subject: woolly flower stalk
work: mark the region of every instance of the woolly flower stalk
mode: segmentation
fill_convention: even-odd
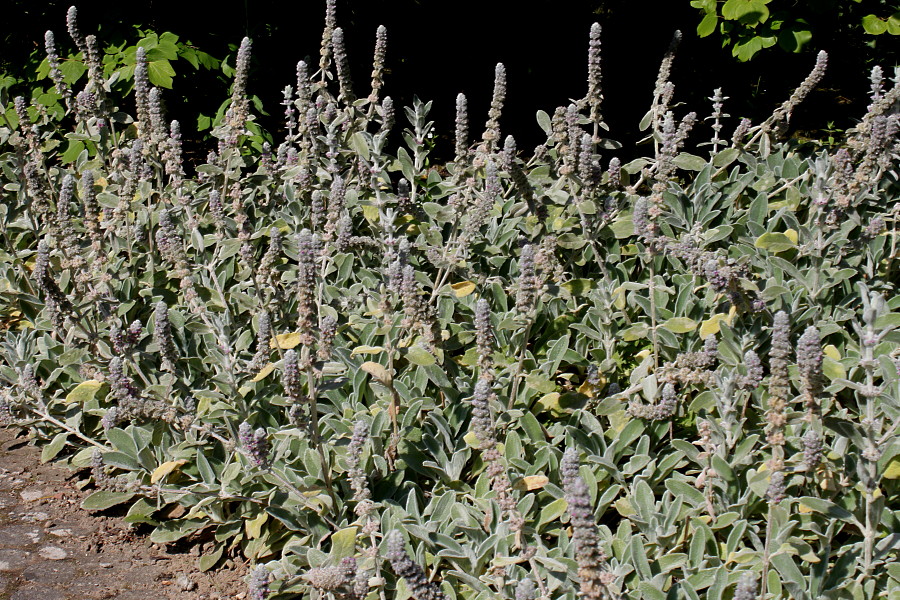
[[[330,359],[332,354],[334,341],[337,331],[337,321],[328,314],[322,320],[320,326],[320,333],[317,350],[317,358],[322,361],[326,361]]]
[[[786,494],[785,483],[785,475],[783,471],[778,470],[772,472],[766,494],[767,501],[771,504],[776,504],[780,502],[784,499]]]
[[[333,33],[332,42],[335,64],[340,88],[340,92],[345,102],[350,103],[354,101],[355,97],[352,90],[352,81],[349,68],[349,59],[346,50],[344,40],[344,33],[342,28],[336,28]]]
[[[480,372],[480,377],[489,380],[493,380],[493,346],[495,339],[493,328],[491,321],[491,312],[490,305],[487,299],[481,297],[476,304],[474,321],[476,340],[476,345],[478,356],[478,365]]]
[[[526,578],[518,582],[514,595],[515,600],[535,600],[536,594],[536,589],[534,580],[527,576]]]
[[[789,121],[792,112],[812,91],[821,80],[825,73],[827,65],[827,53],[823,50],[818,53],[814,68],[801,84],[793,93],[790,98],[780,106],[766,122],[771,126],[783,120]]]
[[[336,25],[336,0],[326,0],[325,23],[320,51],[320,68],[324,82],[325,75],[329,70],[332,53],[332,38]]]
[[[757,600],[758,592],[757,577],[751,572],[747,571],[740,578],[735,588],[733,598],[735,600]]]
[[[184,249],[182,245],[182,240],[178,234],[173,221],[168,210],[164,210],[160,212],[158,226],[155,236],[156,245],[163,258],[174,265],[178,265],[182,261]]]
[[[93,91],[102,95],[105,80],[103,75],[102,54],[97,37],[94,35],[88,35],[85,39],[85,56],[88,67],[88,76]]]
[[[591,25],[588,58],[588,89],[586,97],[590,111],[590,117],[593,122],[598,124],[602,121],[601,110],[601,104],[603,99],[601,83],[601,28],[598,22]]]
[[[256,276],[256,280],[259,285],[273,285],[275,277],[273,270],[280,260],[282,249],[282,236],[281,232],[277,227],[273,227],[270,232],[269,246],[258,266]]]
[[[149,138],[151,118],[150,111],[150,98],[149,100],[150,89],[148,63],[146,56],[146,50],[142,47],[138,47],[136,54],[134,76],[134,88],[139,134],[145,138]]]
[[[739,378],[738,383],[738,387],[745,390],[752,390],[758,387],[762,381],[764,375],[763,370],[763,366],[757,353],[752,349],[746,351],[744,355],[744,365],[747,371],[746,375]]]
[[[383,81],[387,43],[387,30],[383,25],[379,25],[376,31],[376,38],[373,62],[373,68],[371,76],[371,93],[368,100],[372,103],[377,102],[379,93],[383,85]]]
[[[66,20],[68,32],[70,36],[75,43],[80,52],[86,52],[86,43],[85,38],[78,26],[77,20],[78,16],[77,8],[74,5],[69,7]]]
[[[304,576],[310,586],[316,589],[324,591],[336,591],[343,587],[348,581],[346,574],[346,570],[340,566],[327,566],[311,568]]]
[[[479,379],[475,387],[472,402],[473,409],[470,426],[471,430],[475,435],[479,442],[481,450],[492,448],[496,445],[496,440],[493,428],[493,421],[490,410],[490,401],[493,394],[490,382],[485,379]]]
[[[455,162],[463,162],[468,156],[468,105],[466,96],[462,93],[458,93],[456,100],[455,137]]]
[[[239,427],[239,440],[250,461],[254,466],[265,469],[269,467],[269,459],[270,447],[265,429],[259,428],[253,432],[251,425],[245,421]]]
[[[813,326],[809,326],[800,337],[797,344],[796,355],[801,384],[801,390],[807,410],[811,413],[815,411],[818,403],[817,399],[822,394],[824,377],[822,372],[824,358],[819,331]]]
[[[98,249],[102,236],[100,229],[100,216],[95,187],[95,179],[94,172],[90,170],[86,170],[82,175],[82,200],[84,225],[93,244]]]
[[[332,182],[328,199],[328,204],[324,229],[323,241],[329,242],[334,240],[339,227],[340,220],[343,215],[345,208],[347,189],[346,183],[340,175],[336,175]]]
[[[60,69],[60,58],[56,48],[54,32],[48,30],[45,34],[45,48],[50,69],[49,75],[54,84],[56,90],[59,95],[68,99],[71,95],[71,90],[64,81],[64,77]]]
[[[246,89],[250,64],[251,51],[252,43],[248,37],[244,37],[237,52],[235,63],[234,79],[232,89],[231,103],[226,115],[226,119],[229,129],[227,136],[224,141],[224,147],[233,147],[237,145],[238,137],[243,131],[249,115],[249,102]]]
[[[248,584],[248,596],[249,600],[265,600],[269,594],[269,584],[272,576],[266,567],[262,565],[258,565],[252,572]]]
[[[162,359],[162,369],[171,372],[175,371],[174,364],[177,361],[178,355],[175,345],[168,313],[168,308],[164,301],[159,301],[155,307],[155,319],[153,333],[153,337]]]
[[[368,439],[369,431],[368,425],[362,420],[358,420],[355,424],[350,443],[348,447],[347,461],[348,465],[348,476],[351,488],[354,490],[353,500],[358,503],[368,500],[371,495],[368,485],[367,478],[365,473],[361,466],[361,460],[364,447]]]
[[[256,344],[256,351],[248,366],[248,371],[255,373],[259,372],[265,365],[268,360],[270,353],[270,342],[272,335],[271,319],[267,313],[263,312],[259,317],[259,321]]]
[[[317,324],[315,256],[316,252],[316,241],[309,230],[304,229],[297,236],[299,267],[297,275],[297,288],[299,317],[298,322],[301,334],[300,343],[306,346],[311,346],[315,340],[314,331]]]
[[[505,66],[501,63],[497,63],[495,70],[495,75],[494,88],[489,112],[489,116],[482,139],[486,144],[486,152],[493,153],[500,138],[500,129],[499,122],[507,91],[507,76]]]
[[[393,127],[395,120],[395,110],[393,101],[390,96],[386,96],[382,103],[380,111],[382,123],[378,133],[385,134]]]
[[[810,430],[803,438],[803,461],[806,471],[812,471],[818,466],[822,459],[823,449],[823,444],[821,439],[814,430]]]
[[[443,600],[444,596],[437,584],[430,582],[421,566],[412,560],[405,551],[402,534],[396,529],[387,535],[387,557],[395,574],[405,580],[412,597],[416,600]]]
[[[171,180],[174,187],[178,187],[184,176],[184,172],[182,164],[182,138],[180,124],[178,120],[172,120],[170,124],[169,134],[163,155],[163,159],[166,173],[171,176]]]
[[[788,370],[791,351],[789,335],[789,317],[784,311],[779,311],[774,318],[771,347],[769,357],[770,372],[768,409],[766,419],[768,423],[767,432],[767,442],[774,447],[780,447],[784,445],[784,438],[783,429],[786,423],[785,410],[789,392],[789,375]],[[781,465],[776,465],[779,470]]]
[[[298,354],[293,349],[289,349],[284,354],[282,383],[286,396],[295,402],[299,402],[304,398]]]
[[[668,48],[661,62],[654,90],[654,99],[652,109],[655,115],[654,125],[657,129],[660,120],[664,115],[668,109],[669,104],[671,100],[673,86],[669,80],[675,55],[682,38],[682,31],[676,30]]]
[[[601,600],[608,597],[607,587],[614,581],[614,575],[608,571],[605,554],[601,547],[598,530],[592,507],[587,485],[578,473],[579,465],[577,454],[573,448],[568,448],[564,454],[560,469],[563,475],[563,483],[572,530],[573,543],[575,548],[575,557],[577,562],[581,596],[591,600]]]

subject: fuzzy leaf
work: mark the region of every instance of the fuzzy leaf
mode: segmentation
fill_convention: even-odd
[[[371,375],[382,384],[389,385],[393,379],[391,375],[384,366],[378,363],[370,361],[367,361],[360,366],[361,370]]]
[[[183,459],[179,459],[181,460],[167,461],[163,463],[152,472],[151,477],[151,483],[154,484],[161,480],[168,475],[188,462]]]
[[[78,403],[83,404],[94,398],[98,392],[105,384],[96,380],[88,380],[78,384],[65,398],[65,403]]]
[[[451,285],[452,290],[453,288],[454,293],[457,298],[461,298],[466,296],[474,292],[476,288],[476,284],[470,281],[464,281],[452,284]]]
[[[286,333],[277,335],[270,341],[270,346],[271,348],[291,349],[299,345],[303,333],[297,332]]]

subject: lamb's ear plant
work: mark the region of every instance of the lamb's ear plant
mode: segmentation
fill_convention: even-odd
[[[85,88],[71,89],[59,119],[21,98],[3,100],[0,136],[3,333],[0,342],[0,419],[29,430],[49,459],[92,470],[86,510],[127,505],[126,522],[147,524],[160,545],[200,536],[212,540],[197,567],[206,570],[239,553],[258,564],[249,582],[252,597],[447,598],[879,598],[899,594],[898,539],[900,300],[897,294],[898,86],[873,71],[871,104],[843,149],[782,139],[792,114],[824,75],[826,56],[771,117],[757,124],[729,116],[725,90],[714,92],[709,142],[700,116],[677,103],[671,75],[678,35],[664,58],[646,119],[648,156],[623,164],[602,112],[602,88],[599,25],[585,31],[587,86],[573,82],[573,103],[536,117],[547,141],[526,153],[505,130],[506,68],[456,98],[453,161],[435,165],[431,101],[396,108],[388,95],[389,34],[377,28],[371,81],[351,72],[335,2],[328,1],[320,57],[284,75],[284,127],[264,146],[257,135],[249,38],[238,45],[234,81],[206,159],[185,165],[178,123],[169,123],[149,78],[149,54],[137,51],[133,91],[125,95],[94,64],[94,44],[69,16],[72,43],[48,35],[50,78],[57,83],[58,55],[84,51]],[[492,95],[483,131],[466,99]],[[85,143],[75,157],[63,148],[66,139]]]

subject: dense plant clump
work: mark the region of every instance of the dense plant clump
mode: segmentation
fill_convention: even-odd
[[[351,76],[334,3],[329,0],[318,68],[301,61],[284,92],[285,129],[277,145],[252,143],[248,38],[240,44],[231,95],[205,163],[183,165],[178,122],[167,123],[142,50],[136,52],[133,94],[116,95],[97,58],[95,37],[82,35],[72,9],[67,27],[86,64],[87,83],[78,91],[57,75],[59,40],[48,34],[49,70],[66,110],[61,117],[21,98],[3,101],[0,295],[3,299],[0,416],[44,442],[43,460],[59,457],[92,473],[88,510],[128,503],[126,522],[149,525],[157,544],[209,533],[199,568],[212,569],[224,556],[241,553],[255,561],[248,596],[260,600],[274,594],[430,600],[445,598],[871,598],[900,593],[898,484],[900,476],[900,300],[898,282],[898,85],[873,70],[871,104],[844,148],[831,151],[780,140],[786,124],[827,68],[823,52],[811,74],[770,118],[758,124],[727,118],[721,89],[712,94],[712,141],[696,143],[699,114],[678,108],[669,76],[680,35],[666,52],[646,118],[648,156],[622,165],[603,119],[599,25],[589,28],[585,97],[537,118],[547,140],[526,154],[502,128],[507,70],[498,64],[484,132],[474,132],[465,95],[456,97],[455,160],[438,166],[428,159],[435,140],[429,101],[399,110],[383,92],[388,33],[378,28],[370,84]],[[409,124],[393,147],[400,111]],[[61,151],[65,138],[81,143],[79,152]]]

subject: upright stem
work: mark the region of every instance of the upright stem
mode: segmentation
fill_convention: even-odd
[[[763,562],[760,587],[760,598],[766,598],[767,581],[768,577],[767,576],[769,568],[771,555],[770,554],[770,542],[772,535],[772,522],[773,518],[772,511],[772,505],[770,504],[768,510]]]
[[[511,390],[507,408],[509,410],[513,408],[516,401],[518,389],[518,380],[523,367],[529,339],[533,323],[533,319],[529,319],[524,331],[523,337],[516,368],[511,378]]]
[[[657,311],[655,293],[655,274],[654,255],[650,252],[649,259],[650,278],[648,286],[650,305],[651,329],[651,337],[653,348],[653,361],[654,371],[658,368],[659,364],[658,339],[656,315]]]
[[[316,377],[312,364],[310,355],[310,350],[308,346],[302,347],[302,362],[307,364],[306,370],[309,399],[310,413],[310,440],[312,444],[318,452],[320,458],[323,474],[323,478],[327,490],[332,499],[333,505],[333,510],[337,510],[337,496],[334,490],[331,475],[331,469],[330,462],[322,444],[320,439],[317,403],[317,394]]]

